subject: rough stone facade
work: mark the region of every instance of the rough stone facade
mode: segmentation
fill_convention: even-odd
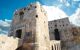
[[[38,2],[35,3],[30,4],[28,7],[27,7],[17,10],[16,11],[14,14],[13,20],[11,26],[10,33],[9,31],[9,36],[11,36],[18,37],[19,39],[18,44],[18,48],[15,50],[72,50],[76,48],[78,49],[76,50],[79,50],[80,46],[79,48],[80,45],[77,44],[80,44],[80,36],[79,38],[80,34],[80,29],[79,27],[75,27],[70,23],[68,18],[66,18],[50,21],[48,23],[47,18],[47,16],[45,11],[42,7]],[[48,27],[49,25],[49,29],[48,31]]]
[[[19,45],[17,46],[21,47],[22,45],[22,48],[20,49],[25,50],[50,50],[50,42],[49,35],[48,24],[48,20],[47,19],[49,18],[47,18],[45,10],[44,10],[38,2],[34,3],[33,3],[29,5],[29,6],[16,11],[14,14],[13,20],[11,26],[10,33],[9,31],[9,36],[19,37],[17,38],[21,39],[19,41]],[[17,50],[19,49],[18,47]]]
[[[50,39],[52,40],[56,40],[55,37],[57,35],[54,35],[54,32],[56,32],[56,29],[59,33],[59,37],[60,35],[59,39],[60,38],[59,40],[64,40],[62,41],[68,40],[73,38],[72,34],[70,30],[71,30],[72,26],[71,26],[69,21],[68,18],[64,18],[62,19],[51,21],[48,22],[50,35]]]
[[[64,50],[70,50],[74,48],[74,50],[77,45],[78,43],[80,45],[79,41],[80,43],[79,35],[80,37],[80,31],[79,27],[74,26],[70,23],[68,18],[62,18],[64,19],[60,19],[51,21],[48,22],[49,28],[50,41],[51,40],[61,40],[61,49]],[[79,47],[78,46],[78,48],[79,48]]]
[[[8,37],[7,35],[0,35],[0,50],[16,50],[16,49],[18,46],[18,40],[20,39],[12,37]]]

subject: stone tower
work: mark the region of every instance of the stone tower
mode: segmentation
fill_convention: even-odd
[[[48,19],[46,15],[46,13],[39,3],[40,2],[35,2],[37,3],[33,3],[31,4],[27,7],[17,10],[14,14],[13,20],[11,26],[9,37],[10,36],[18,37],[20,39],[19,42],[19,47],[22,46],[23,46],[22,50],[28,50],[26,49],[31,50],[50,50],[49,45],[50,47],[49,41],[50,43],[49,38],[48,24],[48,20],[46,19]]]
[[[49,21],[49,30],[50,34],[49,32],[50,36],[50,40],[61,40],[61,49],[64,50],[68,50],[72,47],[75,46],[75,43],[73,39],[73,35],[72,30],[71,32],[72,27],[71,23],[70,23],[68,18],[62,18],[64,19],[52,20],[54,21]]]

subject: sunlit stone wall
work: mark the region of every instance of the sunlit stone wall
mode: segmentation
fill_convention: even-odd
[[[18,44],[18,38],[10,37],[9,37],[6,35],[0,35],[0,50],[15,50],[17,48]]]

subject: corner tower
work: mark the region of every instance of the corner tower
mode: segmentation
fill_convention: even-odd
[[[10,32],[9,36],[12,36],[20,38],[19,45],[20,47],[22,45],[24,50],[28,49],[29,50],[50,50],[49,47],[50,46],[49,43],[50,43],[49,38],[48,21],[48,19],[46,13],[42,7],[39,3],[40,2],[35,2],[37,3],[33,3],[29,5],[29,6],[16,11],[14,14],[13,20],[11,26]]]

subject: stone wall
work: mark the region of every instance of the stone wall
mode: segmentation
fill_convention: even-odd
[[[0,35],[0,50],[15,50],[18,46],[18,38],[10,37],[9,37],[6,35]]]
[[[52,40],[57,40],[55,38],[54,29],[56,29],[56,27],[59,31],[61,43],[61,46],[62,50],[71,50],[76,48],[77,50],[79,48],[80,42],[80,27],[78,27],[74,26],[70,23],[68,18],[64,18],[62,19],[55,20],[53,21],[49,21],[49,30],[50,34],[49,32],[50,36],[51,41]]]
[[[48,23],[48,19],[46,15],[45,11],[42,7],[39,2],[38,2],[31,4],[27,7],[17,10],[14,15],[11,26],[10,32],[10,36],[13,35],[11,36],[18,37],[20,39],[19,44],[19,46],[24,45],[25,49],[26,47],[26,50],[29,45],[31,49],[32,48],[34,47],[34,49],[32,50],[49,50],[49,45],[50,47],[49,42],[50,44],[49,37]],[[31,50],[30,48],[29,50]],[[18,36],[19,35],[21,36]]]

